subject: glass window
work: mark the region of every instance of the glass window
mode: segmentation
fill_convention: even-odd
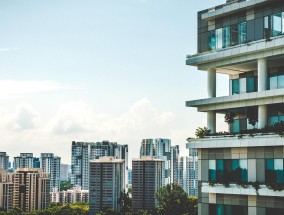
[[[233,79],[232,82],[232,94],[234,95],[235,94],[239,94],[239,90],[240,92],[239,87],[239,79]]]
[[[280,75],[279,77],[278,75],[277,82],[277,87],[278,89],[283,88],[284,88],[284,75]]]
[[[215,34],[216,38],[216,49],[222,49],[223,45],[222,40],[223,39],[222,36],[222,28],[218,29],[216,29],[216,36]]]
[[[247,164],[247,160],[239,160],[240,167],[241,171],[241,181],[243,181],[247,182],[248,180],[248,173],[247,168],[248,170]]]
[[[240,120],[239,119],[235,119],[233,124],[231,126],[231,132],[234,133],[239,133],[240,131]]]
[[[265,168],[266,166],[265,173],[265,181],[269,183],[284,183],[283,168],[283,159],[267,159],[266,161]]]
[[[246,78],[240,78],[239,81],[239,93],[246,93]]]
[[[243,23],[239,23],[239,32],[238,30],[239,36],[239,44],[243,44],[247,42],[247,23],[245,22],[241,22]]]
[[[274,162],[274,169],[276,172],[276,183],[282,183],[284,182],[283,177],[283,159],[275,159]]]
[[[282,115],[283,116],[279,116],[279,122],[283,121],[284,123],[284,116]]]
[[[273,77],[269,77],[269,83],[270,89],[269,87],[270,90],[275,89],[277,89],[278,82],[277,84],[278,80],[277,82],[277,76],[271,76]]]
[[[209,181],[216,181],[216,160],[209,160]]]
[[[284,34],[284,12],[282,12],[282,34]]]
[[[223,30],[223,48],[231,47],[230,46],[230,39],[231,41],[230,36],[230,26],[226,26],[228,27],[224,27]]]
[[[217,215],[225,215],[224,210],[224,206],[222,205],[217,205],[216,210],[217,208]]]
[[[266,16],[265,18],[264,16],[264,37],[266,38],[270,38],[270,16]]]
[[[279,117],[277,116],[270,116],[269,119],[269,125],[273,125],[275,123],[279,122]]]
[[[247,89],[247,93],[254,92],[255,92],[255,77],[247,77],[247,81],[246,85]]]
[[[216,48],[216,42],[215,29],[214,31],[210,31],[209,34],[208,38],[209,44],[209,48],[208,46],[209,50],[215,50]]]
[[[222,160],[217,160],[216,163],[216,180],[219,181],[223,181],[224,175],[224,161]]]
[[[238,24],[235,24],[231,26],[231,45],[233,46],[238,45],[239,41],[238,36]]]
[[[277,36],[282,34],[282,15],[281,13],[277,13],[277,14],[272,15],[272,29],[271,36]]]

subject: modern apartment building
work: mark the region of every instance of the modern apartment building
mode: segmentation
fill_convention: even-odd
[[[161,187],[165,185],[164,176],[165,163],[163,159],[159,159],[148,156],[143,156],[139,159],[133,159],[132,162],[132,205],[133,213],[137,213],[140,210],[146,210],[150,211],[154,209],[157,205],[157,201],[154,197],[154,195]]]
[[[64,191],[58,191],[56,187],[54,187],[52,191],[51,193],[50,191],[50,201],[53,202],[57,203],[61,203],[64,205],[71,203],[81,202],[88,203],[89,201],[89,190],[82,190],[81,187],[74,187],[71,189]]]
[[[27,212],[35,210],[42,210],[48,208],[50,200],[49,194],[50,182],[49,173],[43,173],[40,169],[24,168],[22,169],[17,169],[13,174],[14,191],[13,192],[13,207],[17,207],[22,209],[22,210]]]
[[[90,209],[89,214],[95,214],[100,211],[106,208],[112,208],[119,212],[120,212],[120,206],[118,201],[120,197],[120,193],[125,189],[125,171],[124,160],[120,159],[116,159],[115,157],[109,156],[105,156],[95,160],[90,160],[90,184],[89,189],[90,205]]]
[[[197,139],[189,139],[187,149],[198,149],[199,167],[199,200],[198,215],[240,214],[259,215],[284,214],[284,191],[281,191],[284,183],[283,170],[284,139],[280,137],[283,131],[283,124],[279,123],[284,120],[284,77],[283,73],[284,63],[284,2],[280,0],[231,0],[215,7],[198,12],[198,53],[187,57],[186,64],[207,72],[207,88],[208,98],[186,102],[187,107],[195,107],[201,112],[207,113],[207,126],[210,130],[210,136],[207,131]],[[229,78],[229,89],[228,96],[216,97],[216,73],[226,74]],[[226,122],[230,124],[228,133],[216,133],[216,113],[225,115]]]
[[[50,192],[52,191],[55,186],[59,191],[60,189],[60,173],[61,161],[61,157],[56,156],[55,157],[53,153],[41,153],[40,162],[40,167],[44,173],[49,173],[50,177]]]
[[[179,150],[179,145],[176,145],[171,147],[171,183],[177,183],[178,179],[178,166]]]
[[[6,152],[0,152],[0,169],[8,170],[9,168],[9,157]]]
[[[33,153],[20,153],[20,156],[14,157],[13,167],[14,169],[21,168],[33,168]]]
[[[165,168],[165,174],[164,172],[165,180],[165,184],[167,184],[171,183],[171,141],[170,139],[166,139],[159,138],[155,139],[143,139],[141,143],[140,152],[140,157],[143,156],[151,156],[155,158],[159,158],[164,160]]]
[[[70,179],[71,171],[71,166],[68,164],[61,164],[60,171],[60,180],[63,180],[68,181]]]
[[[0,208],[5,209],[3,210],[7,211],[13,208],[13,175],[8,173],[3,169],[0,169]]]
[[[74,186],[79,186],[83,189],[89,189],[89,161],[94,159],[98,159],[103,156],[113,156],[119,159],[125,160],[125,178],[128,174],[128,145],[121,145],[114,142],[105,141],[99,142],[77,142],[73,141],[72,144],[71,167],[71,184]],[[126,188],[126,183],[125,186]]]

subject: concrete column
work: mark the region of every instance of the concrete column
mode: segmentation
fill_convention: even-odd
[[[209,98],[210,98],[216,97],[216,70],[217,69],[211,68],[209,69],[208,70],[207,81],[208,97]]]
[[[258,128],[262,128],[266,126],[267,124],[267,106],[265,105],[262,105],[258,106]]]
[[[211,130],[211,133],[214,133],[212,134],[216,133],[216,112],[214,111],[211,111],[207,112],[207,128]]]
[[[268,74],[267,69],[267,59],[265,58],[260,58],[262,59],[258,59],[258,92],[261,92],[267,90],[267,78]]]
[[[207,84],[208,98],[211,98],[216,97],[216,69],[214,68],[209,68],[207,72],[208,72],[207,79]],[[209,111],[211,112],[207,112],[207,128],[211,130],[211,133],[215,133],[216,131],[216,112],[214,111]]]
[[[258,92],[266,91],[267,89],[267,82],[268,74],[267,63],[267,59],[265,58],[260,58],[262,59],[258,59]],[[258,128],[262,128],[266,126],[267,124],[267,107],[266,105],[262,105],[258,107]]]

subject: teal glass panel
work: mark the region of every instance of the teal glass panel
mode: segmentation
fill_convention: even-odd
[[[266,38],[270,38],[271,34],[270,36],[270,16],[266,16],[265,18],[264,16],[264,37]]]
[[[239,162],[241,173],[241,181],[247,182],[248,180],[248,169],[247,171],[248,167],[247,164],[247,160],[239,160]]]
[[[234,46],[239,44],[238,33],[238,24],[233,24],[235,25],[231,25],[231,45]]]
[[[269,183],[275,183],[276,181],[276,171],[274,169],[274,159],[267,159],[265,165],[266,169],[265,170],[265,181]]]
[[[279,117],[277,116],[270,116],[269,119],[269,125],[273,125],[275,123],[279,122]]]
[[[277,84],[278,86],[277,87],[278,89],[283,88],[284,88],[284,75],[279,75],[281,76],[278,76]]]
[[[209,181],[216,181],[216,160],[209,160]]]
[[[247,88],[246,85],[247,83],[246,78],[240,78],[239,81],[239,93],[246,93]]]
[[[209,31],[208,36],[208,40],[209,42],[208,47],[209,45],[208,49],[211,50],[215,50],[216,48],[216,39],[215,30],[213,31]]]
[[[279,116],[279,122],[283,121],[284,123],[284,116],[282,115],[283,116]]]
[[[223,30],[223,48],[231,47],[230,46],[230,40],[231,42],[230,33],[230,26],[226,26],[228,27],[224,27]]]
[[[222,182],[224,178],[224,161],[222,160],[216,160],[216,181],[220,181]]]
[[[239,94],[240,90],[239,89],[239,79],[233,79],[232,82],[232,94],[234,95],[235,94]]]
[[[272,15],[272,29],[271,36],[277,36],[282,34],[282,15],[281,13],[277,13],[277,14]]]
[[[225,215],[224,210],[224,206],[222,205],[217,205],[216,207],[217,211],[217,215]]]
[[[225,215],[232,215],[232,206],[230,205],[225,205],[224,207]]]
[[[284,182],[283,177],[283,159],[275,159],[274,162],[274,169],[276,172],[276,183],[282,183]]]
[[[238,31],[239,35],[239,44],[243,44],[247,42],[247,23],[245,22],[241,22],[243,23],[239,23],[239,33]]]
[[[240,120],[239,119],[235,119],[233,124],[231,126],[231,132],[234,133],[239,133],[240,131]]]
[[[247,118],[242,119],[238,120],[240,121],[240,131],[245,130],[247,130]]]
[[[269,77],[269,84],[270,88],[268,89],[272,90],[273,89],[277,89],[278,87],[278,85],[277,76],[271,76],[273,77]]]
[[[216,49],[222,49],[223,45],[223,31],[221,27],[220,29],[216,29]]]
[[[255,77],[247,77],[247,86],[246,84],[247,89],[247,93],[254,92],[255,92]]]

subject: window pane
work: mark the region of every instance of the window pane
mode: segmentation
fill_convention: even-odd
[[[224,27],[223,30],[223,48],[231,47],[230,46],[230,26],[226,27]]]
[[[277,14],[272,15],[272,36],[277,36],[282,34],[282,15],[281,13],[277,13]]]
[[[267,159],[266,162],[265,177],[265,181],[268,182],[272,183],[276,181],[276,172],[274,170],[274,160],[272,159]]]
[[[246,78],[243,78],[239,79],[239,89],[240,93],[246,93]]]
[[[277,80],[277,76],[273,76],[269,78],[269,80],[270,90],[275,89],[277,89],[277,84],[278,86]]]
[[[231,43],[232,43],[231,45],[233,46],[238,45],[239,41],[238,36],[238,24],[235,24],[231,26]]]
[[[269,119],[269,125],[273,125],[275,123],[279,122],[279,117],[277,116],[270,116]]]
[[[239,79],[233,79],[232,82],[232,94],[234,95],[235,94],[239,94]]]
[[[282,183],[284,182],[283,179],[283,159],[275,159],[274,162],[274,169],[276,172],[276,182],[278,183]]]
[[[216,163],[216,180],[219,181],[223,181],[224,169],[224,164],[223,160],[217,160]]]
[[[278,84],[277,88],[279,89],[280,88],[284,88],[284,75],[279,75],[281,76],[278,76],[277,84]]]
[[[212,181],[216,181],[216,161],[214,160],[209,160],[209,180]]]
[[[240,161],[241,176],[241,181],[246,181],[247,183],[248,179],[247,167],[248,169],[247,164],[247,160],[240,160],[239,163]]]
[[[224,206],[222,205],[217,205],[216,209],[217,207],[217,215],[225,215],[224,212]]]
[[[209,50],[215,50],[216,48],[216,42],[215,29],[214,31],[210,31],[208,35],[209,39],[208,37],[209,44],[209,48],[208,46]]]
[[[282,115],[283,116],[279,116],[279,122],[282,121],[284,122],[284,116]]]
[[[222,40],[222,28],[218,29],[216,29],[216,49],[222,49],[223,45]]]
[[[264,18],[264,37],[266,38],[270,38],[270,18],[271,17],[267,16],[265,17]]]
[[[282,35],[284,32],[284,12],[282,12]]]
[[[225,208],[225,215],[232,215],[232,206],[230,205],[225,205],[224,208],[225,206],[224,210]]]
[[[253,92],[255,92],[255,78],[253,77],[247,77],[247,83],[246,88],[247,86],[247,91],[248,93]]]
[[[247,23],[245,22],[241,22],[243,23],[239,23],[239,44],[243,44],[247,42],[246,40],[247,36]]]
[[[232,131],[230,132],[235,133],[239,133],[240,131],[240,123],[239,119],[235,119],[233,124],[231,126],[232,130],[231,128]]]

